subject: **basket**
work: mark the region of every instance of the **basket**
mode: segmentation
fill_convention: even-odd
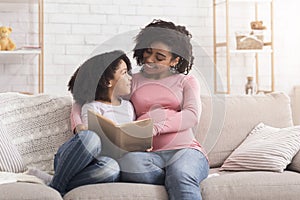
[[[237,32],[236,35],[236,47],[238,50],[255,49],[262,49],[264,44],[263,39],[263,34],[255,34],[254,32],[246,33]]]

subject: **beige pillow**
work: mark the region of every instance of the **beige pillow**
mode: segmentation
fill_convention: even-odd
[[[21,156],[26,167],[33,167],[44,171],[51,172],[53,171],[53,164],[54,156],[60,146],[68,139],[73,136],[70,125],[70,113],[72,102],[72,98],[65,96],[66,97],[42,94],[38,95],[24,95],[16,93],[2,93],[0,96],[0,119],[5,126],[8,134]]]
[[[268,126],[262,123],[260,123],[253,129],[247,137],[238,148],[234,150],[232,154],[226,159],[222,166],[220,170],[236,171],[257,170],[262,170],[279,172],[283,172],[283,171],[291,161],[295,154],[299,151],[300,147],[300,126],[290,127],[281,129]]]

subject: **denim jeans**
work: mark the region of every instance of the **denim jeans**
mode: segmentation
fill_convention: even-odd
[[[199,186],[200,182],[208,176],[209,166],[206,157],[199,151],[195,149],[181,149],[179,150],[172,150],[153,152],[129,152],[119,159],[119,162],[121,170],[121,181],[128,182],[147,183],[160,185],[165,184],[166,189],[170,200],[201,200],[202,198]]]
[[[75,135],[69,140],[62,145],[58,150],[54,160],[54,167],[55,173],[51,182],[49,186],[60,192],[62,196],[67,192],[76,187],[89,184],[118,181],[120,172],[120,169],[118,164],[114,159],[100,155],[101,151],[101,142],[99,136],[93,132],[89,131],[82,131]]]

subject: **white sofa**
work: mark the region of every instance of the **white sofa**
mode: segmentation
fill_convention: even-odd
[[[293,126],[290,101],[289,97],[282,93],[274,93],[274,94],[254,96],[237,95],[225,96],[201,96],[203,108],[200,123],[196,132],[196,137],[205,147],[208,152],[212,176],[206,179],[201,183],[200,188],[204,200],[239,200],[243,199],[278,200],[298,199],[300,195],[300,153],[295,156],[291,164],[283,172],[259,171],[244,171],[232,172],[219,170],[226,159],[245,139],[254,127],[261,122],[271,126],[282,128]],[[9,151],[3,153],[15,155],[1,155],[7,159],[6,164],[0,159],[0,171],[22,172],[27,167],[36,167],[45,171],[53,171],[53,157],[58,147],[71,136],[69,116],[72,102],[70,97],[57,97],[45,94],[28,96],[15,93],[1,93],[0,98],[0,125],[7,138],[0,140]],[[32,179],[16,178],[17,182],[0,184],[1,200],[8,200],[29,199],[33,200],[44,199],[84,200],[89,199],[152,199],[168,199],[164,186],[127,183],[112,183],[88,185],[76,188],[69,192],[62,199],[58,192]]]

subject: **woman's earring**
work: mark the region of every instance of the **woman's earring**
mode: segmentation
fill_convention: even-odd
[[[107,81],[106,86],[108,88],[112,87],[112,85],[109,81],[108,83]]]
[[[169,69],[170,72],[174,74],[178,73],[176,66],[170,66]]]

